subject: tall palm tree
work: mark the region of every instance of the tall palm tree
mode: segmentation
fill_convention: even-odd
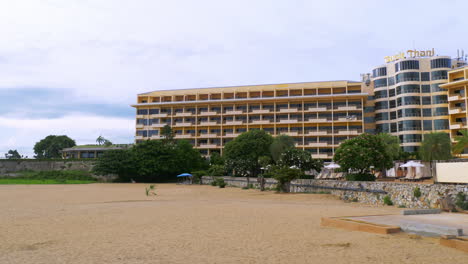
[[[100,135],[96,140],[96,141],[98,144],[99,145],[100,145],[104,143],[106,139]]]
[[[456,154],[461,154],[467,147],[468,149],[468,129],[464,129],[466,130],[460,130],[461,135],[455,137],[455,141],[457,142],[453,148],[453,153]]]
[[[429,161],[431,166],[431,174],[433,174],[432,169],[432,162],[435,160],[447,160],[452,157],[451,152],[451,143],[449,135],[447,133],[439,132],[433,132],[424,135],[424,139],[421,144],[420,150],[420,155],[423,161]]]

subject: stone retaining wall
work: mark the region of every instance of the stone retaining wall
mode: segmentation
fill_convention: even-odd
[[[404,206],[408,208],[420,208],[424,209],[433,208],[439,208],[439,199],[446,195],[450,195],[454,199],[457,193],[461,192],[468,193],[468,185],[442,184],[426,184],[408,183],[386,182],[368,182],[346,181],[325,180],[303,179],[291,181],[291,192],[316,192],[325,191],[337,196],[344,200],[351,200],[369,204],[379,205],[383,203],[383,197],[388,195],[392,201],[397,206]],[[246,178],[234,177],[223,177],[228,186],[245,187],[247,186]],[[276,180],[267,178],[265,188],[274,188],[276,185]],[[203,184],[210,184],[213,178],[209,176],[205,176],[201,178]],[[414,197],[414,191],[416,187],[420,187],[421,195],[419,198]],[[256,188],[260,188],[256,178],[250,178],[250,182]]]
[[[29,170],[32,171],[40,171],[63,170],[72,170],[91,171],[94,165],[94,160],[75,160],[71,161],[65,160],[26,160],[5,160],[0,160],[0,175],[4,175],[8,174],[11,175],[17,172]]]

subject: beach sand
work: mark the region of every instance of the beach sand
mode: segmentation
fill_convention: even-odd
[[[0,263],[42,264],[63,263],[219,263],[357,263],[468,263],[468,255],[460,251],[440,246],[437,239],[414,236],[406,234],[382,235],[336,229],[320,226],[320,217],[384,214],[398,214],[401,209],[386,206],[374,207],[356,203],[346,203],[330,195],[318,194],[279,194],[234,188],[222,189],[210,186],[184,186],[172,184],[156,184],[157,196],[149,197],[145,196],[145,184],[91,184],[85,185],[0,185]]]

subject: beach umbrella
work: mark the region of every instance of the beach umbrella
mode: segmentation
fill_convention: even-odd
[[[188,173],[183,173],[181,174],[180,174],[176,177],[192,177],[192,175]]]
[[[421,167],[426,167],[422,164],[414,161],[408,161],[408,162],[402,165],[400,165],[400,167],[409,168],[415,168],[413,171],[413,177],[416,173],[416,168]]]
[[[333,162],[328,165],[324,166],[325,168],[330,169],[336,169],[341,167],[341,166]]]

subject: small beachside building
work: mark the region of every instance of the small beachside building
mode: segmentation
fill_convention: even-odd
[[[94,145],[80,145],[69,148],[66,148],[61,151],[63,159],[89,159],[98,158],[102,156],[104,152],[109,150],[124,149],[130,148],[134,144],[114,144],[106,146],[104,145]]]

